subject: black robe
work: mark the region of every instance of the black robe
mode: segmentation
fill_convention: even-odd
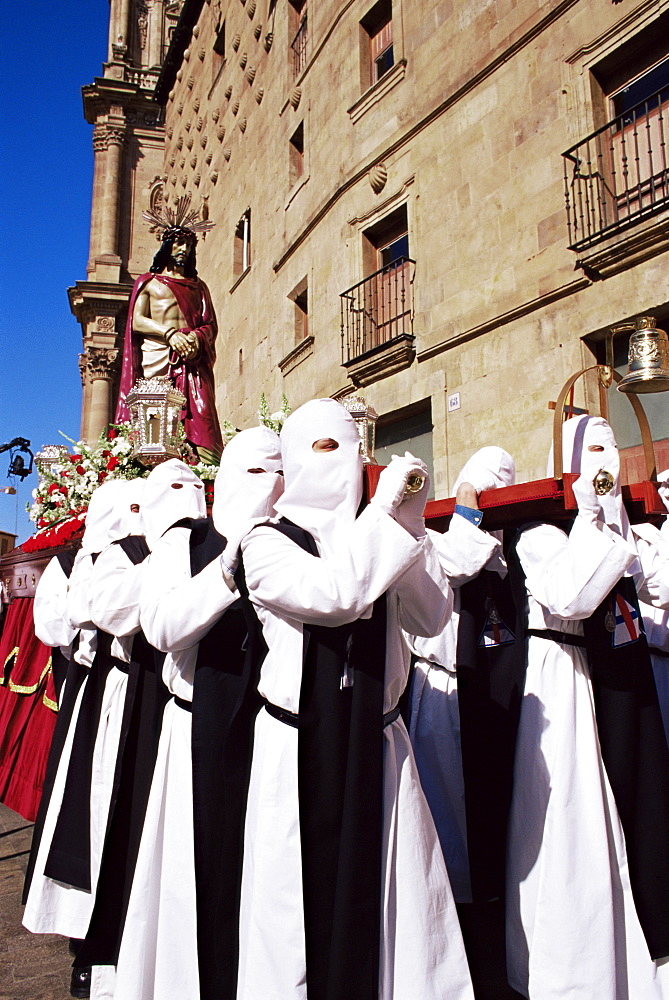
[[[651,662],[633,578],[623,577],[584,625],[601,750],[625,836],[632,892],[638,916],[652,957],[657,959],[669,956],[669,751],[665,737]],[[638,638],[623,645],[614,645],[613,616],[631,608],[640,627]]]
[[[59,695],[59,707],[46,766],[44,784],[34,828],[23,891],[22,902],[25,906],[34,873],[34,869],[55,779],[79,691],[88,673],[88,669],[77,662],[75,656],[79,641],[78,633],[73,643],[71,655],[66,671],[66,682],[62,701]],[[57,558],[65,575],[69,579],[73,566],[75,555],[75,549],[58,554]]]
[[[385,664],[386,604],[384,596],[375,602],[372,617],[334,628],[303,624],[304,658],[298,720],[298,780],[306,952],[307,990],[310,1000],[378,1000],[381,917],[383,802],[383,709]],[[307,552],[318,555],[312,535],[283,517],[275,527]],[[346,668],[353,669],[354,685],[341,688],[341,679]]]
[[[77,720],[61,806],[46,861],[44,873],[47,877],[85,891],[91,891],[90,864],[90,802],[93,756],[106,680],[116,660],[111,655],[112,636],[98,628],[97,633],[97,648],[83,695]]]
[[[193,805],[198,955],[201,1000],[235,1000],[238,962],[239,918],[244,823],[253,744],[253,727],[260,703],[257,691],[259,668],[266,651],[258,619],[248,599],[241,562],[234,579],[242,597],[229,606],[199,643],[193,683],[192,724]],[[190,527],[190,576],[195,576],[224,551],[226,539],[216,531],[211,519],[179,521],[179,526]]]
[[[519,622],[509,576],[502,579],[498,573],[483,569],[479,576],[461,587],[456,660],[469,867],[473,903],[483,903],[505,897],[507,830],[512,797],[515,748],[525,673],[523,630],[518,641]]]
[[[74,962],[74,966],[116,965],[156,759],[163,712],[170,695],[160,676],[165,654],[151,648],[141,631],[133,637],[132,659],[128,665],[128,678],[108,821],[94,906],[87,934]],[[133,565],[141,563],[150,552],[143,536],[130,536],[118,542]]]

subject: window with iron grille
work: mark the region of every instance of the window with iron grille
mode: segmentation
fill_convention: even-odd
[[[342,329],[344,362],[402,338],[413,338],[413,309],[412,286],[415,263],[410,258],[407,207],[403,205],[362,233],[362,248],[364,279],[342,294]]]
[[[290,48],[290,59],[294,78],[298,77],[306,67],[308,35],[308,21],[307,0],[289,0],[289,35],[291,39]]]
[[[565,153],[565,197],[567,206],[571,249],[583,249],[633,225],[660,210],[669,207],[669,14],[665,14],[593,68],[591,76],[594,118],[599,128]]]

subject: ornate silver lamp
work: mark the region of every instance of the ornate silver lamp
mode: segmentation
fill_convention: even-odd
[[[164,375],[147,379],[139,379],[127,396],[127,403],[130,411],[134,443],[132,455],[146,465],[154,465],[166,460],[179,457],[181,446],[180,421],[182,408],[186,401],[184,395],[174,387],[170,379]]]
[[[48,474],[53,475],[54,471],[56,467],[63,464],[69,460],[69,452],[67,446],[61,445],[43,445],[42,450],[38,452],[35,457],[38,472],[39,486],[41,487],[45,476]]]
[[[360,438],[360,450],[365,464],[376,464],[375,454],[375,426],[379,415],[372,406],[368,406],[364,398],[359,396],[349,396],[340,401],[354,419]]]

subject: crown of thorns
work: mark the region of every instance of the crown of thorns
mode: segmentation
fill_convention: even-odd
[[[142,212],[143,218],[150,223],[149,231],[160,233],[163,241],[167,238],[173,238],[177,236],[190,236],[196,239],[199,233],[205,233],[212,229],[215,223],[208,220],[198,220],[199,211],[190,209],[190,195],[183,195],[178,199],[175,208],[165,206],[161,214],[150,210]]]

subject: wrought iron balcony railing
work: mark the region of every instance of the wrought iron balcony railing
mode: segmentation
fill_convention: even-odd
[[[373,349],[392,341],[403,335],[413,335],[413,301],[412,292],[415,267],[415,261],[402,257],[366,278],[341,294],[342,363],[345,364]]]
[[[308,22],[306,11],[302,18],[297,32],[291,44],[291,48],[293,52],[293,70],[294,78],[297,78],[306,66],[307,56]]]
[[[571,250],[581,250],[635,224],[646,217],[669,205],[669,88],[664,88],[606,124],[563,154],[565,194]]]

